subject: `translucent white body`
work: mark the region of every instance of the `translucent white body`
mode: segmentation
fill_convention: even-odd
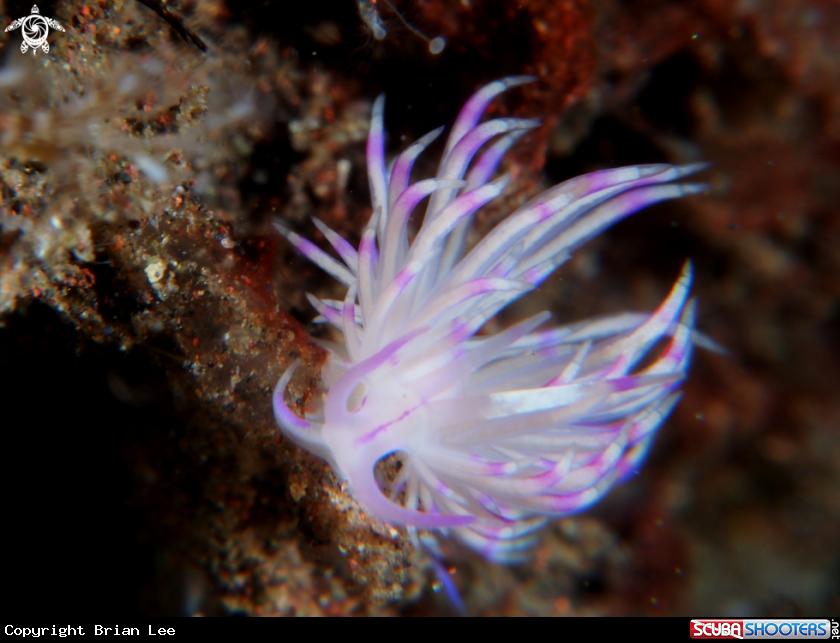
[[[322,318],[344,332],[344,346],[331,352],[323,373],[326,395],[319,411],[301,419],[284,403],[284,392],[297,365],[287,369],[274,394],[275,415],[283,432],[304,448],[326,459],[348,480],[358,501],[382,520],[414,529],[440,529],[496,560],[516,560],[548,517],[578,512],[601,498],[613,483],[639,465],[654,432],[674,406],[688,364],[693,334],[693,307],[688,299],[692,271],[688,263],[667,300],[651,315],[626,313],[559,328],[538,330],[550,316],[545,312],[494,335],[475,335],[500,309],[534,288],[569,257],[570,251],[618,220],[651,203],[701,191],[703,186],[670,182],[700,168],[659,164],[612,169],[582,176],[552,188],[513,213],[466,253],[463,245],[475,211],[506,189],[508,177],[490,181],[504,153],[535,121],[507,117],[478,124],[487,105],[499,92],[532,79],[514,76],[489,84],[474,95],[463,108],[449,137],[437,177],[411,184],[409,178],[414,160],[443,129],[432,132],[404,151],[386,171],[381,96],[374,107],[367,152],[374,213],[357,249],[318,221],[318,225],[341,259],[337,260],[290,230],[280,230],[304,254],[348,287],[344,301],[310,299]],[[379,459],[399,451],[403,465],[387,497],[373,474]],[[409,245],[407,223],[414,206],[428,194],[432,196],[421,229]],[[672,338],[658,359],[640,371],[635,366],[662,337]]]

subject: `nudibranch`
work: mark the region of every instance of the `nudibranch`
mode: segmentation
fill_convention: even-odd
[[[693,272],[688,262],[666,299],[653,314],[624,313],[553,328],[541,328],[551,315],[545,311],[495,334],[478,333],[501,309],[539,286],[578,247],[615,222],[652,203],[702,192],[705,186],[679,181],[704,166],[651,164],[596,171],[559,184],[526,203],[469,248],[467,237],[477,210],[503,193],[510,178],[492,178],[507,149],[539,122],[516,117],[479,121],[489,103],[503,91],[535,79],[518,75],[493,82],[476,92],[462,109],[449,136],[436,177],[411,183],[410,176],[415,159],[444,129],[434,130],[404,150],[388,168],[384,150],[383,95],[374,104],[366,152],[373,212],[357,248],[316,219],[315,223],[336,252],[336,257],[278,223],[278,227],[296,249],[348,288],[343,301],[308,297],[322,320],[343,332],[343,344],[331,350],[322,372],[325,393],[319,408],[300,417],[285,402],[284,395],[298,363],[289,366],[272,395],[275,415],[282,432],[298,445],[328,461],[366,510],[385,522],[408,527],[414,539],[431,531],[453,536],[493,560],[508,561],[519,559],[548,519],[582,511],[603,497],[613,484],[637,469],[655,432],[676,405],[689,362],[694,334],[694,305],[688,296]],[[374,474],[378,461],[397,452],[403,467],[386,490]],[[430,196],[423,223],[411,242],[408,225],[414,207]],[[639,364],[662,338],[668,341],[657,356]]]

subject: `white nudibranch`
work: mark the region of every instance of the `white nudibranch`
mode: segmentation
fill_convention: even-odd
[[[384,150],[383,95],[375,101],[366,154],[373,211],[357,249],[318,220],[316,224],[338,255],[338,259],[283,226],[278,228],[303,255],[348,287],[344,301],[309,298],[321,318],[344,333],[344,345],[331,351],[321,375],[326,392],[320,410],[301,418],[287,406],[283,396],[298,363],[286,369],[273,394],[274,414],[284,434],[303,448],[327,460],[349,483],[355,497],[371,514],[388,523],[407,526],[413,538],[430,529],[453,536],[495,561],[519,559],[549,518],[581,511],[603,497],[610,487],[637,468],[655,432],[674,407],[688,366],[694,332],[694,304],[688,297],[693,271],[688,263],[667,298],[653,314],[624,313],[560,327],[539,329],[550,317],[546,311],[496,334],[476,334],[504,307],[536,287],[570,256],[570,252],[615,222],[652,203],[704,191],[704,185],[674,182],[704,167],[652,164],[605,170],[578,177],[551,188],[511,214],[467,251],[466,241],[475,211],[504,192],[509,177],[490,180],[507,149],[539,122],[515,117],[478,122],[490,101],[509,88],[534,80],[530,77],[507,77],[483,87],[465,104],[449,136],[436,178],[410,183],[414,160],[444,129],[432,131],[402,152],[387,170]],[[377,461],[399,452],[402,466],[386,497],[374,473]],[[423,222],[412,243],[407,225],[413,209],[425,196],[431,196]],[[656,360],[640,362],[662,338],[670,338]]]

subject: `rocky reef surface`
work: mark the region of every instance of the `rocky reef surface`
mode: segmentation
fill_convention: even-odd
[[[50,32],[50,52],[20,54],[21,31],[0,32],[0,370],[3,378],[5,496],[12,527],[5,531],[21,605],[49,592],[53,605],[80,611],[91,605],[125,614],[449,614],[453,609],[423,552],[416,551],[404,532],[367,516],[327,465],[282,439],[271,415],[270,392],[288,364],[303,360],[291,388],[301,405],[317,393],[322,354],[304,292],[329,293],[333,285],[271,231],[273,217],[316,240],[312,215],[355,242],[371,212],[363,155],[372,100],[385,90],[390,153],[451,119],[466,97],[483,83],[508,74],[534,73],[540,80],[493,104],[492,112],[542,118],[543,126],[519,142],[505,168],[515,178],[505,197],[480,213],[479,227],[488,228],[542,188],[587,171],[630,163],[710,161],[711,195],[657,206],[622,223],[585,247],[535,294],[505,313],[499,325],[545,308],[562,322],[623,310],[651,310],[663,298],[686,256],[695,260],[699,329],[729,350],[726,356],[698,350],[679,406],[661,432],[642,473],[587,513],[555,522],[527,565],[496,566],[453,546],[445,561],[470,614],[821,616],[840,611],[840,304],[840,8],[828,0],[774,0],[764,4],[643,0],[417,0],[393,3],[417,29],[448,43],[438,56],[384,6],[385,39],[373,39],[352,0],[311,3],[191,1],[153,2],[76,0],[39,6],[66,29]],[[31,13],[28,3],[0,1],[2,24]],[[96,596],[76,592],[78,578],[99,578]],[[434,152],[418,162],[417,174],[432,175]],[[197,35],[205,51],[173,24]]]

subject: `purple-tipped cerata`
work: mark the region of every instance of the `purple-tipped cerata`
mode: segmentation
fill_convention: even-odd
[[[510,117],[478,123],[489,102],[506,89],[533,80],[529,77],[510,77],[486,85],[467,102],[453,127],[436,178],[410,183],[413,161],[442,130],[436,130],[409,147],[388,167],[384,153],[383,96],[375,101],[366,153],[374,213],[357,248],[317,221],[340,260],[290,231],[278,226],[299,251],[349,288],[343,301],[309,298],[322,317],[344,334],[344,346],[332,350],[322,373],[326,391],[320,410],[301,419],[287,407],[283,396],[297,364],[288,369],[278,384],[272,401],[281,430],[299,445],[325,459],[348,481],[358,501],[381,520],[416,530],[440,529],[495,560],[515,560],[549,517],[579,512],[600,499],[617,480],[638,467],[655,431],[674,407],[689,361],[693,338],[693,307],[688,298],[692,270],[688,263],[665,301],[652,315],[626,313],[541,331],[550,314],[541,313],[493,336],[476,333],[505,306],[533,289],[570,256],[570,252],[618,220],[652,203],[702,191],[704,186],[675,182],[702,166],[643,165],[606,170],[578,177],[552,188],[518,209],[466,252],[466,241],[475,211],[504,192],[508,177],[491,180],[506,150],[537,122]],[[402,466],[394,483],[385,491],[373,472],[379,459],[400,451]],[[421,227],[410,244],[407,221],[418,201],[432,195]],[[658,359],[640,369],[639,363],[662,337],[670,339]]]

